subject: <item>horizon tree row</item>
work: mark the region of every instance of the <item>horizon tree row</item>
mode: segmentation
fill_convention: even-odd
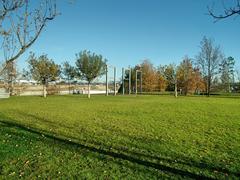
[[[144,60],[141,64],[137,65],[131,69],[131,83],[132,91],[134,91],[134,85],[136,80],[134,71],[137,69],[142,71],[142,83],[143,92],[151,92],[172,91],[179,92],[184,95],[190,94],[196,94],[203,93],[209,96],[212,91],[221,91],[230,92],[235,89],[234,85],[236,73],[235,68],[235,62],[234,58],[230,56],[226,58],[223,53],[220,47],[215,45],[213,40],[204,36],[200,44],[200,51],[198,55],[194,58],[190,58],[187,56],[185,56],[178,66],[173,63],[166,65],[161,65],[154,67],[150,60]],[[125,89],[128,89],[128,80],[125,84]],[[129,79],[129,74],[125,74],[125,79]],[[174,96],[177,96],[176,92]],[[123,89],[121,87],[120,91]]]
[[[25,71],[25,76],[27,76],[39,82],[43,85],[43,97],[46,97],[47,94],[46,89],[49,82],[54,81],[55,81],[60,78],[61,74],[62,73],[69,84],[69,81],[75,78],[86,80],[88,84],[88,98],[90,98],[90,89],[92,81],[105,73],[106,61],[101,55],[98,55],[94,53],[90,53],[92,52],[85,50],[77,54],[76,54],[76,58],[75,67],[71,66],[69,62],[64,62],[62,67],[54,62],[53,60],[48,58],[47,55],[42,55],[38,57],[33,53],[30,54],[28,61],[29,67],[29,71]]]
[[[209,96],[212,91],[221,91],[230,92],[234,90],[235,72],[234,65],[235,67],[235,61],[233,57],[225,58],[220,47],[215,45],[213,40],[209,38],[204,37],[200,44],[200,52],[194,59],[187,56],[185,56],[178,66],[173,63],[166,65],[161,65],[154,67],[150,60],[144,60],[142,63],[131,68],[131,91],[134,92],[136,87],[134,86],[136,82],[136,70],[141,71],[142,81],[141,87],[143,92],[152,92],[175,91],[175,96],[177,96],[177,92],[184,95],[204,93]],[[107,60],[100,55],[84,50],[76,55],[75,66],[71,65],[70,62],[66,61],[61,65],[57,64],[45,54],[41,55],[38,57],[33,53],[31,53],[27,61],[29,65],[28,71],[24,70],[23,77],[29,77],[37,81],[43,85],[43,96],[46,97],[46,87],[50,81],[55,81],[61,77],[65,79],[69,84],[74,79],[86,80],[88,83],[88,96],[90,99],[90,86],[93,80],[105,74]],[[10,70],[2,75],[9,82],[9,91],[12,92],[13,84],[13,77],[11,73],[14,66],[9,66]],[[128,80],[124,83],[126,91],[128,89]],[[129,75],[127,72],[124,79],[128,79]]]

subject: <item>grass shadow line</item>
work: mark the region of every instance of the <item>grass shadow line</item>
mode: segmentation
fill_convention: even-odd
[[[161,157],[147,153],[142,153],[131,151],[127,149],[124,150],[124,151],[131,154],[135,156],[142,157],[152,160],[164,161],[165,162],[177,164],[180,164],[188,166],[195,167],[199,169],[205,169],[212,172],[215,171],[225,174],[233,175],[239,177],[240,177],[240,173],[238,172],[234,172],[230,171],[227,169],[222,168],[218,166],[208,166],[210,165],[204,162],[198,162],[195,160],[188,157],[183,157],[185,158],[179,157],[175,157],[175,159],[178,159],[176,163],[175,160],[165,157]],[[121,131],[116,131],[116,129],[114,129],[114,130],[105,126],[102,126],[102,128],[109,131],[113,131],[118,133],[119,135],[127,138],[130,139],[137,138],[135,137],[129,136],[129,135]],[[158,142],[160,141],[151,139],[145,138],[141,138],[142,143],[146,143],[150,141],[157,141],[154,143],[160,143]]]
[[[0,123],[4,124],[10,127],[15,127],[32,133],[40,135],[43,135],[48,138],[63,143],[67,145],[71,145],[97,153],[101,154],[115,158],[128,161],[134,163],[145,166],[145,167],[149,167],[162,171],[182,176],[182,177],[186,177],[196,179],[213,179],[213,178],[205,176],[201,174],[196,174],[186,171],[174,168],[167,166],[144,160],[121,153],[118,152],[118,153],[101,149],[83,144],[82,144],[76,140],[66,140],[66,137],[61,137],[55,136],[46,132],[37,130],[37,129],[32,128],[13,122],[8,121],[0,120]]]

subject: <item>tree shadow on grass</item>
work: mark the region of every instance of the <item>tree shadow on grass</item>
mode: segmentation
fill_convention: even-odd
[[[64,136],[59,135],[55,136],[53,131],[40,130],[39,128],[27,127],[27,125],[22,125],[11,120],[8,121],[1,121],[1,119],[10,119],[1,115],[0,123],[1,122],[8,126],[10,125],[18,127],[33,133],[38,134],[47,135],[45,136],[54,140],[61,140],[61,142],[66,143],[66,142],[72,144],[70,140],[73,140],[73,144],[77,145],[81,148],[85,148],[86,149],[90,148],[91,151],[100,153],[106,155],[108,154],[113,157],[126,160],[157,169],[171,172],[171,168],[173,171],[172,173],[178,174],[183,176],[192,177],[196,174],[190,173],[188,169],[186,172],[183,169],[179,170],[174,167],[170,167],[162,164],[165,163],[176,165],[185,166],[185,168],[191,167],[199,169],[200,171],[204,170],[212,172],[218,172],[222,174],[222,175],[226,174],[236,176],[240,176],[240,173],[231,172],[227,169],[224,169],[218,166],[212,165],[208,163],[203,162],[199,162],[193,159],[186,157],[182,158],[178,157],[171,158],[167,157],[162,157],[155,155],[157,154],[148,150],[145,152],[140,152],[136,149],[132,150],[127,148],[115,147],[107,146],[93,139],[76,139],[76,137]],[[44,118],[31,114],[19,111],[18,113],[26,117],[30,117],[32,119],[36,120],[36,122],[45,124],[50,127],[54,128],[58,128],[60,126],[68,130],[71,130],[77,128],[74,126],[70,126],[65,123],[56,122],[50,121]],[[128,139],[133,139],[135,138],[121,131],[119,131],[118,134]],[[152,142],[152,140],[140,138],[141,142],[144,143]],[[116,132],[116,128],[115,131],[108,127],[103,128],[107,130]],[[195,175],[201,177],[203,175]],[[160,143],[158,140],[156,143]]]
[[[138,157],[147,158],[147,159],[161,161],[166,162],[172,164],[178,164],[185,165],[189,167],[194,167],[199,169],[203,169],[209,171],[214,172],[214,171],[219,173],[231,175],[238,177],[240,177],[240,173],[238,172],[234,172],[230,171],[227,169],[222,168],[216,165],[212,165],[206,162],[199,162],[191,158],[187,157],[176,157],[174,158],[160,157],[156,155],[155,156],[156,152],[152,152],[151,154],[150,150],[146,150],[149,152],[144,153],[140,153],[135,151],[131,151],[127,149],[124,149],[124,151]],[[155,139],[151,139],[145,138],[147,137],[142,138],[131,136],[124,132],[119,130],[108,128],[110,127],[103,126],[102,128],[109,131],[113,131],[118,133],[119,135],[128,139],[139,139],[143,144],[147,144],[148,142],[152,142],[159,145],[160,141]]]
[[[124,160],[144,166],[149,168],[153,168],[162,171],[182,176],[183,177],[198,179],[212,179],[212,178],[199,174],[195,174],[190,172],[167,166],[145,160],[140,159],[120,152],[115,152],[108,150],[103,149],[88,145],[82,143],[77,140],[72,139],[67,141],[66,137],[63,137],[55,136],[46,132],[37,130],[37,129],[32,128],[13,122],[2,120],[0,120],[0,123],[4,124],[6,128],[7,127],[15,127],[29,132],[32,133],[40,135],[44,135],[45,137],[53,140],[57,143],[58,142],[60,142],[67,145],[71,145],[80,148],[88,150],[92,152],[93,152],[108,156],[122,160]]]

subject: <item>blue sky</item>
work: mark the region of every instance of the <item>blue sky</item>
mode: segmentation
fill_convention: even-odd
[[[215,1],[215,9],[219,11],[221,7],[220,0],[73,0],[74,4],[68,3],[69,0],[58,0],[58,7],[61,14],[54,21],[49,23],[47,27],[38,40],[29,50],[34,52],[38,55],[45,53],[59,64],[67,60],[74,64],[75,60],[75,54],[85,49],[102,55],[108,59],[108,63],[118,67],[119,71],[121,67],[133,66],[140,63],[145,59],[149,59],[155,65],[174,63],[178,64],[182,59],[186,55],[193,58],[198,54],[200,42],[204,35],[213,38],[216,44],[220,45],[226,56],[233,56],[236,60],[239,68],[240,50],[239,46],[240,34],[240,18],[231,18],[214,23],[212,18],[206,14],[208,5],[212,5]],[[26,52],[18,61],[19,68],[26,67],[26,59],[30,53]]]

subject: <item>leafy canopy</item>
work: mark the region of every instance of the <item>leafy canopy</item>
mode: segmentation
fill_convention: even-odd
[[[63,74],[67,80],[71,80],[75,78],[77,75],[76,69],[73,65],[72,67],[71,64],[67,61],[66,60],[63,64],[62,71]]]
[[[103,57],[94,53],[92,53],[89,51],[84,50],[78,54],[76,54],[76,65],[79,71],[80,76],[89,83],[90,83],[96,78],[103,75],[105,73],[106,67],[106,59],[103,59]]]
[[[42,83],[42,84],[46,84],[50,81],[56,81],[59,76],[61,71],[60,70],[60,66],[56,64],[55,64],[53,60],[48,58],[47,55],[42,55],[38,57],[35,56],[35,54],[31,54],[28,61],[29,65],[30,72],[32,76],[33,79]]]

